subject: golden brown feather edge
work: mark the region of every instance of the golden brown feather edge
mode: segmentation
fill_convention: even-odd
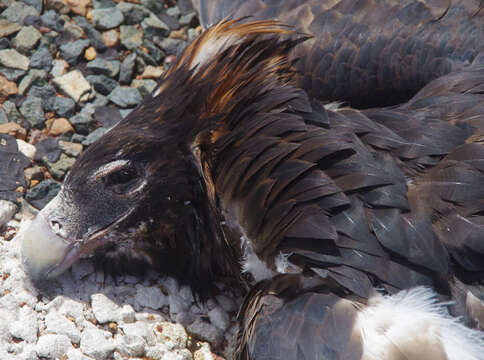
[[[280,273],[307,274],[338,287],[333,296],[371,299],[376,286],[391,294],[420,285],[432,286],[442,298],[456,300],[451,313],[465,316],[469,325],[482,326],[482,287],[484,268],[483,166],[484,154],[482,139],[484,68],[476,65],[433,81],[407,103],[397,107],[359,111],[347,108],[328,110],[294,85],[294,67],[289,52],[307,37],[292,34],[288,28],[273,21],[242,24],[237,21],[224,21],[202,35],[182,56],[179,63],[162,79],[158,88],[140,106],[82,154],[67,177],[58,196],[41,211],[23,240],[25,263],[34,278],[50,278],[69,268],[79,257],[93,254],[108,272],[142,272],[150,268],[176,277],[204,298],[213,295],[215,278],[239,275],[241,260],[243,269],[259,280]]]
[[[237,18],[249,15],[251,20],[276,19],[314,37],[298,46],[294,54],[302,59],[296,65],[300,73],[297,79],[299,86],[305,89],[308,94],[324,101],[346,101],[354,107],[363,108],[396,104],[406,101],[431,80],[464,67],[473,61],[484,48],[484,14],[482,2],[471,0],[399,0],[284,0],[192,0],[202,22],[206,29],[229,16]]]

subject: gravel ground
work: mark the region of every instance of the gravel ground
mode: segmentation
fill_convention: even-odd
[[[156,85],[156,80],[174,61],[177,54],[201,32],[189,0],[135,0],[126,2],[106,0],[0,0],[0,347],[0,359],[218,359],[229,356],[236,327],[233,318],[240,304],[240,294],[234,295],[221,287],[221,295],[202,306],[196,304],[189,289],[178,285],[175,280],[152,274],[142,279],[129,276],[120,277],[115,284],[94,269],[89,259],[82,261],[65,274],[40,289],[35,287],[23,271],[19,249],[21,230],[30,220],[36,209],[41,209],[59,190],[63,178],[81,152],[131,111]]]

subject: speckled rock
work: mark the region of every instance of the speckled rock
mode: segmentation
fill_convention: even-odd
[[[47,74],[45,70],[37,69],[31,69],[26,76],[25,75],[18,86],[18,89],[19,93],[23,95],[27,93],[31,86],[35,84],[42,86],[44,86],[46,81],[47,75]]]
[[[116,343],[113,341],[111,333],[99,329],[88,323],[88,327],[83,331],[81,335],[80,348],[81,351],[88,356],[101,360],[105,359],[112,354],[116,347]]]
[[[87,64],[86,69],[90,70],[95,74],[101,74],[106,75],[110,77],[115,77],[118,75],[120,67],[120,62],[116,60],[110,61],[100,58],[94,59],[96,60],[91,61]]]
[[[61,46],[60,47],[62,58],[67,61],[68,64],[73,65],[77,64],[82,57],[86,48],[90,45],[90,41],[85,39],[80,39],[75,41],[67,43]]]
[[[142,307],[148,307],[154,309],[159,309],[164,305],[168,303],[166,297],[163,293],[159,287],[153,286],[151,287],[137,286],[137,291],[135,299],[135,305]]]
[[[123,13],[116,7],[112,7],[114,8],[94,9],[92,12],[92,21],[95,27],[100,30],[108,30],[119,26],[124,20]]]
[[[24,19],[28,16],[38,16],[39,12],[34,7],[30,6],[23,2],[19,1],[13,1],[13,3],[6,9],[1,14],[2,18],[6,19],[12,22],[15,22],[20,24],[24,23]]]
[[[128,49],[135,49],[141,46],[143,42],[143,32],[139,29],[134,26],[130,25],[121,25],[120,28],[120,43]]]
[[[102,127],[97,129],[92,132],[82,141],[82,145],[87,146],[88,146],[95,142],[107,132],[107,129]]]
[[[34,187],[30,189],[25,196],[25,199],[32,205],[38,209],[43,208],[59,191],[61,187],[61,184],[51,179],[48,179],[41,182]]]
[[[36,144],[37,152],[35,158],[35,160],[39,161],[43,161],[48,160],[46,161],[54,162],[58,160],[60,156],[61,152],[58,143],[56,139],[52,137],[48,137],[41,141]]]
[[[35,51],[30,59],[30,65],[32,68],[36,68],[43,69],[49,72],[51,68],[53,63],[53,59],[51,54],[47,47],[40,47]]]
[[[0,37],[5,38],[3,37],[9,36],[18,32],[22,28],[21,25],[16,22],[9,21],[4,19],[0,19]]]
[[[6,67],[18,69],[25,71],[29,69],[30,60],[25,56],[13,49],[5,49],[0,51],[0,64]]]
[[[49,170],[49,171],[55,179],[60,180],[61,180],[67,171],[71,168],[75,161],[75,159],[66,155],[62,153],[60,156],[59,160],[53,163],[47,161],[46,164]]]
[[[124,87],[118,86],[110,93],[108,97],[112,102],[120,107],[124,108],[129,107],[133,107],[137,105],[142,101],[142,97],[138,89],[129,87]]]
[[[27,26],[22,28],[14,38],[12,43],[15,48],[21,53],[25,54],[30,52],[38,43],[42,36],[40,32],[36,28],[32,26]]]
[[[32,127],[37,128],[43,128],[45,122],[44,111],[43,111],[41,99],[31,96],[27,96],[26,100],[25,100],[20,108],[20,112],[31,125]]]
[[[76,157],[79,156],[83,149],[83,148],[82,144],[65,141],[60,140],[62,141],[59,141],[59,146],[63,152],[67,155],[72,157]]]
[[[64,335],[51,334],[47,334],[41,336],[38,341],[36,347],[36,351],[39,356],[50,359],[60,359],[65,353],[72,348],[72,344],[68,337]]]
[[[4,200],[0,200],[0,227],[6,223],[11,220],[17,210],[17,206],[13,203],[9,201]]]
[[[111,78],[105,75],[88,75],[86,78],[87,81],[89,81],[96,91],[104,95],[108,95],[118,86],[119,86],[118,82],[117,82]]]
[[[152,92],[156,87],[158,84],[157,82],[151,79],[144,79],[140,80],[133,80],[131,84],[131,86],[137,88],[142,96],[143,97],[145,97],[152,93]]]
[[[62,93],[72,98],[75,102],[86,101],[89,99],[92,90],[90,85],[79,70],[74,70],[66,74],[55,78],[54,78],[53,82],[58,88]]]
[[[132,53],[126,57],[121,64],[120,70],[119,81],[122,84],[126,84],[130,83],[132,78],[135,65],[135,61],[137,56],[136,53]]]

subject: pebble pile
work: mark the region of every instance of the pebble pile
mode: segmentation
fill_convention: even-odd
[[[221,287],[221,294],[203,305],[197,304],[188,288],[178,284],[172,279],[153,274],[141,279],[129,276],[118,278],[116,283],[95,270],[89,260],[81,261],[68,272],[41,289],[35,287],[23,270],[19,246],[21,229],[32,212],[45,206],[59,191],[62,180],[81,152],[136,107],[155,87],[158,79],[175,60],[176,56],[201,32],[190,0],[0,0],[0,359],[60,359],[64,360],[113,359],[152,359],[185,360],[221,359],[230,355],[236,328],[233,318],[240,304],[240,294],[235,295]]]

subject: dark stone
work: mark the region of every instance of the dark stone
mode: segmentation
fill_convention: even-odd
[[[30,15],[32,16],[39,15],[39,12],[33,7],[22,2],[18,1],[14,1],[10,6],[1,13],[2,17],[12,22],[15,22],[22,25],[25,18]]]
[[[41,16],[42,25],[51,29],[55,31],[59,32],[63,30],[64,22],[64,20],[59,17],[57,13],[53,10],[49,10],[44,12]]]
[[[102,94],[103,95],[108,95],[119,85],[118,82],[104,75],[90,75],[86,77],[86,80],[89,81],[96,91]]]
[[[122,84],[128,84],[130,83],[133,76],[133,73],[135,64],[136,56],[137,58],[136,53],[132,53],[126,57],[121,64],[120,68],[119,81]]]
[[[0,38],[0,50],[5,49],[11,48],[12,47],[9,40],[7,39],[9,38]]]
[[[141,4],[156,14],[160,14],[163,10],[164,12],[164,1],[154,0],[140,0]]]
[[[30,160],[21,153],[18,150],[16,139],[12,136],[5,134],[0,134],[0,199],[15,201],[22,195],[14,190],[21,186],[26,187],[26,183],[24,173],[24,169],[31,164]]]
[[[91,117],[84,114],[78,114],[68,119],[70,120],[69,121],[73,126],[76,132],[83,135],[88,135],[91,130],[93,130],[94,126],[94,122],[92,118]]]
[[[77,63],[82,57],[86,48],[90,45],[90,40],[75,40],[77,41],[70,42],[61,46],[60,47],[61,53],[63,58],[71,65],[76,65]]]
[[[177,39],[167,38],[160,39],[159,37],[155,37],[154,42],[160,47],[168,54],[173,55],[178,55],[185,49],[188,44],[186,41],[181,40]]]
[[[161,63],[162,59],[165,57],[165,53],[160,49],[152,42],[148,40],[145,40],[143,44],[146,49],[148,49],[148,50],[150,57],[154,59],[156,63],[155,66]]]
[[[129,87],[124,87],[118,86],[110,93],[108,97],[110,101],[122,108],[126,108],[133,107],[139,104],[142,100],[141,94],[139,93],[138,89]]]
[[[40,129],[44,127],[45,122],[45,118],[41,99],[29,95],[22,104],[20,108],[21,113],[29,123],[32,127]]]
[[[122,118],[119,109],[113,106],[101,106],[96,109],[94,115],[94,119],[101,124],[105,128],[109,129],[118,123]]]
[[[174,17],[163,13],[158,15],[159,19],[167,25],[172,30],[177,30],[180,28],[180,24],[178,20]]]
[[[4,124],[9,122],[9,120],[5,111],[3,108],[0,108],[0,124]]]
[[[35,157],[35,161],[41,161],[45,158],[48,162],[57,162],[61,154],[61,150],[56,139],[52,137],[49,137],[41,141],[36,144],[37,151]]]
[[[57,96],[55,99],[53,109],[59,116],[66,117],[72,116],[74,114],[76,103],[70,98]]]
[[[93,0],[93,5],[94,9],[101,9],[112,8],[116,6],[116,4],[114,1],[110,0]]]
[[[30,64],[31,68],[36,68],[43,69],[47,71],[50,71],[52,64],[53,59],[51,54],[48,48],[44,47],[40,47],[37,51],[36,50],[30,59]]]
[[[100,30],[107,30],[115,28],[122,24],[124,20],[124,16],[122,12],[116,7],[96,9],[92,10],[92,22],[95,27]]]
[[[40,28],[38,27],[42,26],[42,20],[40,16],[34,15],[30,15],[26,17],[25,16],[23,24],[26,26],[35,26],[36,28]]]
[[[42,5],[42,0],[21,0],[25,3],[33,7],[40,13],[42,12],[43,4]]]
[[[82,145],[87,146],[91,145],[93,143],[103,136],[107,131],[107,129],[102,127],[95,130],[91,133],[82,141]]]
[[[116,49],[112,48],[107,48],[101,52],[98,53],[98,58],[101,58],[105,60],[112,61],[119,61],[120,55],[120,54]]]
[[[114,77],[118,75],[120,66],[120,62],[116,60],[110,61],[100,58],[96,58],[96,59],[91,61],[86,65],[86,69],[91,71],[95,74],[99,74],[106,75],[110,77]]]
[[[32,85],[28,92],[29,96],[40,98],[42,102],[42,106],[45,111],[54,111],[54,105],[56,97],[56,93],[55,89],[52,85],[48,84],[42,86]]]
[[[101,51],[108,48],[107,47],[103,42],[101,33],[92,26],[86,19],[86,18],[79,16],[77,16],[73,18],[79,27],[80,26],[84,31],[87,36],[91,42],[92,46],[94,46],[97,50]]]
[[[123,12],[125,19],[125,24],[131,25],[135,25],[141,23],[144,19],[144,18],[148,16],[148,12],[144,9],[142,7],[134,6],[130,9],[130,11]]]
[[[191,1],[189,0],[178,0],[177,3],[177,5],[182,15],[186,15],[194,12],[194,9]]]
[[[9,122],[14,122],[20,124],[24,123],[24,119],[23,117],[18,110],[16,105],[14,102],[10,101],[5,101],[2,105],[2,107],[5,111],[9,120]]]
[[[10,68],[0,67],[0,73],[4,76],[10,81],[15,81],[19,80],[19,78],[25,75],[26,71],[23,70]]]
[[[61,188],[61,183],[51,179],[48,179],[41,182],[34,187],[30,189],[25,196],[26,201],[36,208],[40,210],[51,200],[57,195]]]
[[[79,134],[73,134],[71,138],[71,141],[75,143],[81,143],[81,144],[86,140],[86,136]]]

